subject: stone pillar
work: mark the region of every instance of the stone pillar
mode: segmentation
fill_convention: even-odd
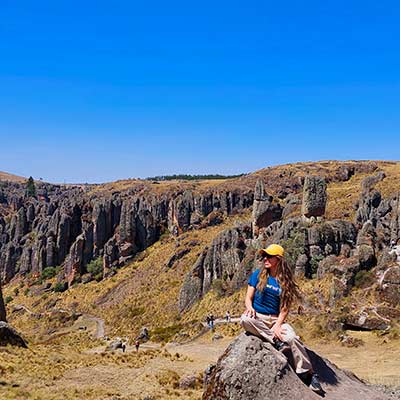
[[[308,218],[313,217],[322,217],[325,213],[327,198],[327,194],[326,192],[327,186],[324,178],[319,176],[306,176],[304,183],[303,192],[302,215]]]

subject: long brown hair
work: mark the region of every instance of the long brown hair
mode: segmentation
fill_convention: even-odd
[[[276,256],[279,258],[279,262],[277,266],[277,273],[276,278],[278,282],[281,287],[280,307],[283,308],[289,309],[292,303],[295,299],[300,299],[301,295],[300,290],[295,280],[291,269],[284,257]],[[262,293],[266,285],[269,274],[269,270],[265,267],[260,271],[258,279],[257,289]]]

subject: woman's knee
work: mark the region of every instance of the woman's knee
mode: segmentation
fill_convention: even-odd
[[[240,321],[240,325],[245,329],[251,324],[251,317],[247,316],[246,314],[242,314]]]
[[[285,333],[283,334],[283,338],[285,342],[290,344],[292,342],[297,338],[297,336],[293,328],[288,324],[284,324],[283,327],[285,329]]]

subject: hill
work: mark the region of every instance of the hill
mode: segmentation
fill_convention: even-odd
[[[27,178],[15,175],[5,172],[0,171],[0,181],[4,181],[15,182],[21,183],[26,182]]]
[[[3,373],[7,382],[24,382],[25,393],[30,388],[23,375],[30,376],[38,395],[49,395],[47,386],[60,397],[66,377],[82,368],[96,367],[97,375],[105,356],[109,366],[116,371],[125,362],[137,367],[153,357],[162,366],[166,358],[160,353],[149,353],[142,358],[114,356],[79,355],[104,343],[87,335],[94,317],[104,320],[107,337],[128,337],[131,344],[145,325],[153,342],[162,343],[212,339],[202,323],[208,313],[223,317],[228,309],[235,317],[242,313],[246,274],[256,266],[255,250],[271,240],[283,241],[296,267],[305,300],[293,309],[290,319],[306,343],[320,346],[329,343],[330,354],[340,353],[345,358],[346,346],[363,346],[367,354],[371,339],[357,337],[354,329],[364,330],[381,342],[383,348],[399,348],[399,306],[391,296],[399,290],[384,278],[397,269],[396,262],[390,255],[393,239],[398,233],[396,200],[400,187],[400,163],[380,161],[328,161],[318,163],[300,163],[269,168],[241,177],[227,180],[175,181],[155,182],[140,180],[128,180],[83,188],[46,187],[47,199],[21,199],[17,187],[5,195],[10,217],[1,224],[0,267],[3,279],[8,282],[4,289],[9,321],[27,337],[37,355],[24,366],[19,361],[20,352],[12,352],[13,368]],[[324,216],[303,220],[302,211],[304,181],[308,175],[323,177],[327,185],[327,200]],[[171,366],[152,379],[164,381],[161,375],[167,374],[165,385],[157,384],[154,393],[161,398],[199,398],[200,389],[195,389],[190,395],[173,387],[174,378],[166,372]],[[379,363],[380,375],[375,377],[365,374],[373,383],[396,384],[399,367],[392,353],[387,355],[391,368],[387,370]],[[230,337],[241,331],[237,323],[218,326],[218,333]],[[104,392],[79,391],[79,395],[88,398],[108,398]],[[209,273],[210,283],[195,281],[193,270]],[[37,379],[44,374],[53,380],[42,387]],[[260,198],[258,184],[261,179],[267,191]],[[56,362],[55,349],[61,350],[61,362]],[[122,386],[111,395],[124,396]]]

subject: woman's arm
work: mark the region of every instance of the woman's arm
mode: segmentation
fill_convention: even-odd
[[[248,285],[247,291],[245,299],[245,303],[246,309],[245,313],[246,315],[251,317],[256,318],[256,312],[254,308],[253,307],[253,301],[256,290],[256,288],[252,287],[253,286]]]
[[[282,326],[289,312],[289,308],[281,308],[278,318],[274,325],[271,329],[273,332],[275,337],[276,337],[282,341],[283,341],[283,337],[282,335],[286,333],[286,329],[282,328]]]

